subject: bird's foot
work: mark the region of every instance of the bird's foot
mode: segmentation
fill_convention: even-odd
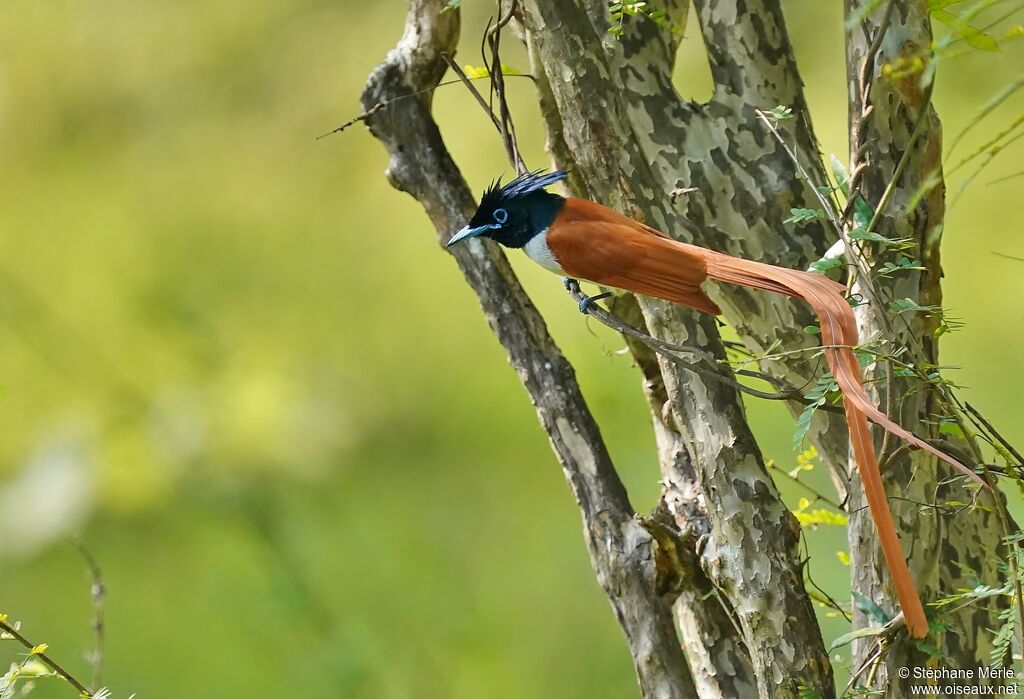
[[[562,281],[563,285],[566,290],[571,290],[574,286],[578,288],[579,284],[577,280],[568,276],[563,276]]]
[[[611,296],[613,292],[604,292],[596,295],[585,297],[579,301],[579,311],[584,314],[587,314],[591,305],[593,305],[597,301]]]

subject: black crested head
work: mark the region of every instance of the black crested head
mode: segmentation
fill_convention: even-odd
[[[518,176],[504,185],[497,180],[484,192],[479,205],[468,226],[452,238],[449,245],[469,237],[481,236],[490,238],[507,247],[520,248],[527,244],[534,236],[547,228],[552,222],[564,203],[564,197],[545,191],[545,187],[566,179],[567,173],[563,171],[547,173],[535,171]]]

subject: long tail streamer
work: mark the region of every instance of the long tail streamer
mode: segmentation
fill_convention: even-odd
[[[906,563],[883,486],[880,470],[867,422],[868,418],[886,430],[946,462],[987,488],[987,484],[976,474],[960,462],[912,434],[894,422],[873,403],[864,391],[860,366],[851,348],[859,343],[854,313],[844,297],[845,287],[820,275],[782,268],[758,262],[733,257],[701,248],[706,261],[708,277],[718,280],[785,294],[802,299],[809,303],[819,319],[826,360],[842,392],[851,443],[869,507],[907,626],[912,636],[921,637],[927,634],[928,626],[918,593]]]

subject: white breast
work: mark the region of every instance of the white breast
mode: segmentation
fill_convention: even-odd
[[[528,257],[546,269],[561,275],[565,276],[566,274],[556,259],[548,245],[546,240],[547,234],[547,229],[544,229],[530,240],[523,248]]]

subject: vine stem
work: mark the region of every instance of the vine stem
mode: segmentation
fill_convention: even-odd
[[[34,652],[39,646],[32,643],[15,628],[5,621],[0,621],[0,629],[22,645],[33,655],[70,684],[84,697],[90,699],[94,698],[94,693],[79,681],[58,663],[44,652]]]

